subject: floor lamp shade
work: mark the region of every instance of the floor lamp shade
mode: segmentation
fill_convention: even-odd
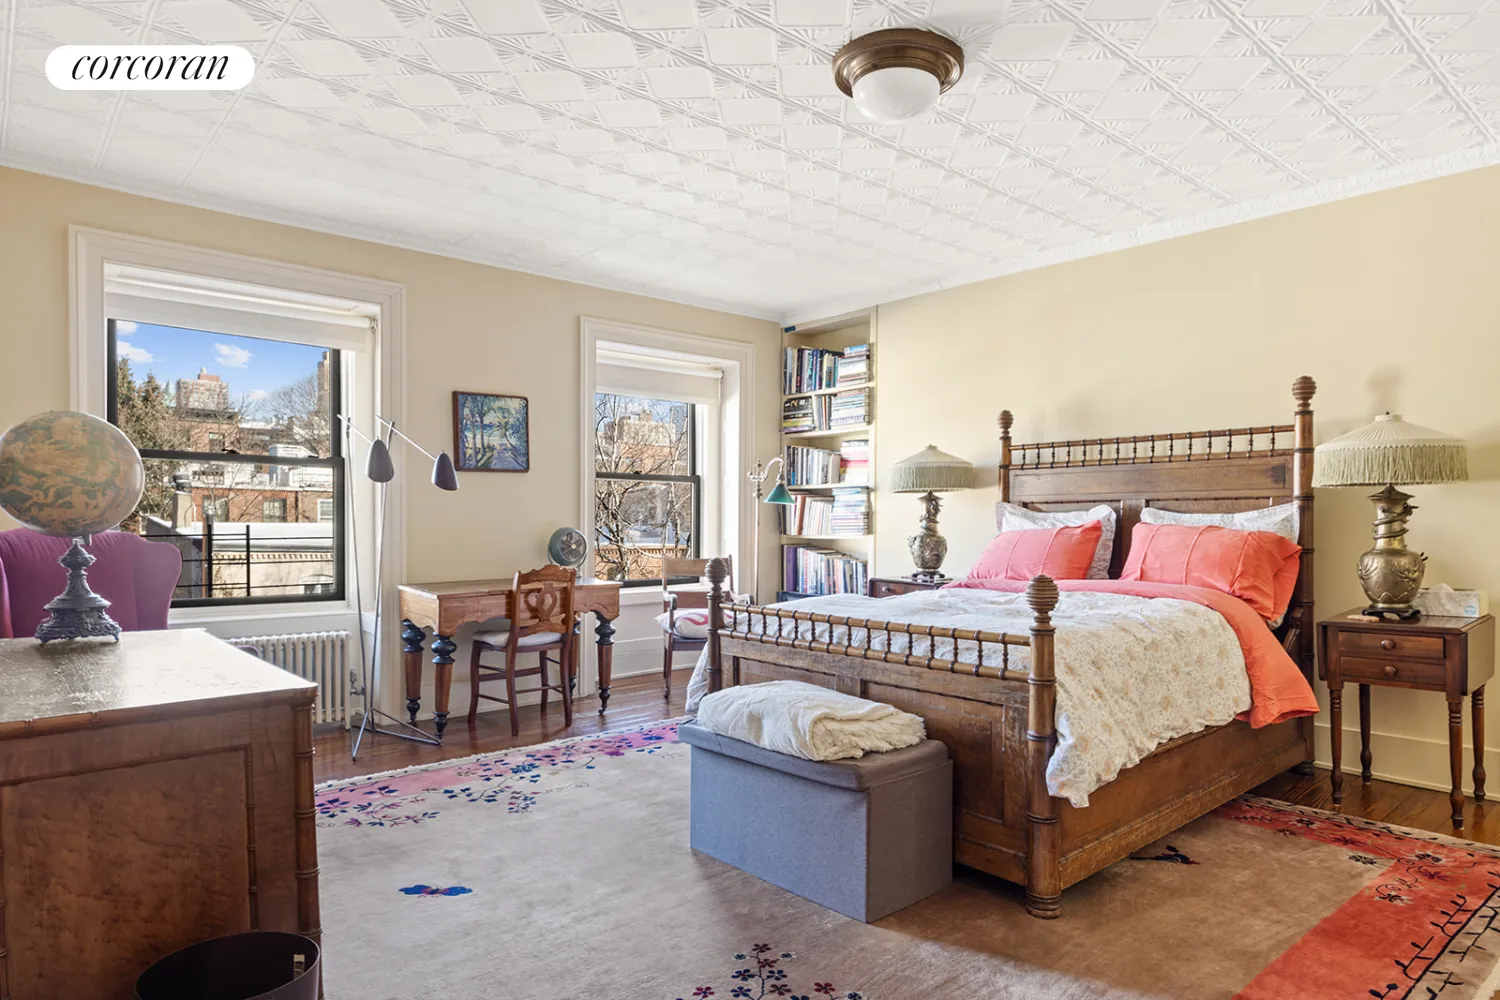
[[[909,548],[919,579],[934,580],[940,577],[940,568],[947,551],[946,539],[937,532],[937,520],[941,505],[937,493],[968,489],[972,486],[973,468],[971,463],[929,445],[921,451],[895,464],[892,470],[892,489],[896,492],[923,493],[924,512],[919,523],[919,532],[909,537]]]
[[[1403,618],[1417,617],[1411,603],[1421,588],[1426,555],[1407,549],[1405,538],[1409,516],[1416,508],[1408,503],[1413,497],[1396,488],[1401,485],[1449,483],[1468,480],[1466,443],[1453,436],[1403,421],[1400,416],[1385,412],[1372,422],[1316,447],[1313,480],[1314,487],[1366,486],[1384,488],[1369,497],[1377,510],[1373,527],[1374,545],[1359,558],[1358,573],[1372,613]]]

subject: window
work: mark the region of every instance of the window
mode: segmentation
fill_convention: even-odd
[[[595,394],[594,575],[599,578],[639,584],[660,580],[663,555],[696,557],[698,553],[701,484],[696,444],[698,416],[695,404],[673,400],[600,392]]]
[[[122,314],[108,321],[108,417],[136,444],[145,463],[147,484],[141,502],[121,528],[176,545],[183,551],[183,570],[173,597],[173,607],[326,599],[343,597],[343,461],[336,427],[341,395],[341,351],[309,344],[132,321]]]

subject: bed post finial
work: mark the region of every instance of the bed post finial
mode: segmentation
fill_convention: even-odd
[[[1054,631],[1050,615],[1059,602],[1059,589],[1051,578],[1041,574],[1031,580],[1026,592],[1027,602],[1035,614],[1031,632],[1031,664],[1028,679],[1027,769],[1028,808],[1027,910],[1034,918],[1053,919],[1060,915],[1061,873],[1057,801],[1047,789],[1046,771],[1056,745]]]
[[[1000,455],[998,472],[999,482],[1000,500],[1006,502],[1010,501],[1010,486],[1009,477],[1011,461],[1011,429],[1013,421],[1013,416],[1010,410],[1002,410],[998,417],[998,424],[1000,431]]]
[[[724,585],[728,577],[728,568],[723,558],[714,558],[708,563],[707,574],[710,584],[708,604],[708,639],[709,659],[707,673],[708,689],[710,693],[721,690],[723,675],[719,632],[722,626],[722,608],[724,596]]]
[[[1310,410],[1310,401],[1315,394],[1317,387],[1315,380],[1309,376],[1304,375],[1299,377],[1294,381],[1292,389],[1294,398],[1297,402],[1298,412]]]

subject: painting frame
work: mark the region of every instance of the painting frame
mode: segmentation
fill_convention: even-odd
[[[464,472],[525,473],[530,472],[529,417],[529,397],[512,394],[461,390],[454,390],[452,396],[454,461],[456,470]],[[512,407],[519,402],[519,419],[521,430],[521,457],[519,461],[513,458],[508,465],[481,464],[476,453],[473,425],[465,428],[465,397],[506,401]],[[479,431],[481,447],[484,433],[482,427]]]

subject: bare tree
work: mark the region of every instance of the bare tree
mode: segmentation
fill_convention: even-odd
[[[691,484],[640,479],[636,476],[687,475],[691,469],[691,432],[692,408],[689,404],[601,393],[596,395],[595,453],[596,457],[595,521],[596,527],[596,575],[609,580],[645,579],[659,574],[662,552],[686,553],[692,549],[693,501]],[[609,478],[612,474],[629,478]]]

